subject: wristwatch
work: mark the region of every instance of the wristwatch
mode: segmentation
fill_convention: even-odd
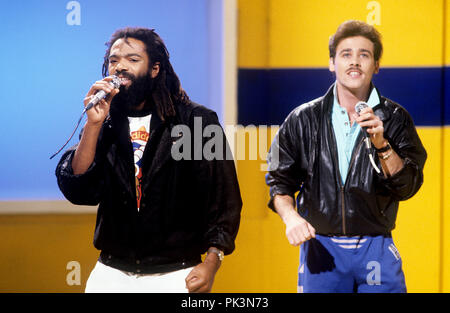
[[[382,153],[386,152],[392,148],[390,144],[389,143],[388,141],[386,145],[386,146],[383,147],[378,149],[378,148],[375,147],[376,152],[378,153]]]
[[[212,247],[208,249],[207,254],[211,253],[215,253],[218,257],[220,261],[223,261],[224,257],[224,252],[214,247]]]

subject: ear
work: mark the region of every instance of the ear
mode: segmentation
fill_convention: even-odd
[[[378,74],[379,72],[379,61],[376,61],[375,63],[375,67],[374,74]]]
[[[329,60],[329,68],[330,72],[335,72],[335,69],[334,58],[331,57]]]
[[[153,64],[151,73],[151,77],[154,78],[159,74],[160,67],[160,63],[159,62],[155,62],[155,64]]]

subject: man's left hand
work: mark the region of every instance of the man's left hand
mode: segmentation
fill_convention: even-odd
[[[210,292],[214,281],[215,275],[220,266],[220,262],[217,256],[213,253],[207,255],[204,261],[196,266],[192,270],[185,279],[187,288],[190,293],[201,293]]]

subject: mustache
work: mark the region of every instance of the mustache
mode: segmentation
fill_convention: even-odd
[[[355,71],[362,72],[362,70],[358,67],[350,67],[345,71],[347,72],[351,71]]]
[[[136,80],[136,76],[131,73],[124,71],[120,72],[116,72],[115,75],[118,76],[129,79],[134,82]]]

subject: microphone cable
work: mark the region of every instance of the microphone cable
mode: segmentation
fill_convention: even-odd
[[[369,159],[370,161],[372,166],[379,175],[381,171],[380,170],[375,163],[373,155],[369,152],[371,151],[368,151]]]
[[[74,135],[80,124],[86,112],[84,109],[77,123],[75,128],[69,138],[61,148],[55,153],[51,156],[50,155],[50,160],[54,158],[57,154],[59,154],[70,141]]]
[[[67,141],[66,142],[59,150],[50,157],[50,159],[52,159],[63,150],[65,146],[69,143],[79,126],[86,112],[96,105],[98,104],[98,102],[106,96],[106,92],[102,90],[99,90],[93,97],[89,103],[87,104],[82,113],[78,121],[74,130]],[[111,75],[112,81],[110,81],[110,85],[115,88],[119,88],[121,84],[121,81],[119,77],[115,75]]]

